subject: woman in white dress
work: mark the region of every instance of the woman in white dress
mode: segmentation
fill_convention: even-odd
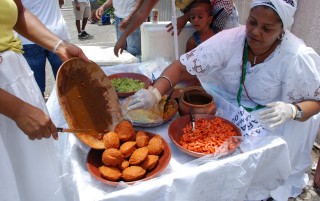
[[[71,199],[66,199],[61,185],[58,158],[55,152],[54,145],[54,139],[58,139],[57,129],[47,114],[45,103],[39,88],[34,78],[33,73],[22,55],[22,48],[21,41],[15,36],[14,31],[45,48],[50,50],[57,54],[64,61],[72,57],[80,57],[89,62],[83,53],[80,48],[63,41],[51,32],[33,15],[28,10],[24,8],[20,0],[0,0],[0,25],[1,29],[0,34],[0,129],[0,200],[25,201],[62,201]]]
[[[287,142],[291,163],[290,175],[285,180],[283,184],[274,189],[268,189],[268,175],[273,173],[258,173],[264,180],[263,184],[252,184],[247,194],[247,199],[252,200],[264,199],[270,197],[276,200],[286,200],[290,197],[297,197],[308,182],[308,177],[305,172],[310,167],[312,146],[319,127],[320,117],[319,113],[320,109],[320,56],[311,48],[306,46],[304,42],[291,33],[288,29],[293,23],[293,18],[297,5],[296,0],[254,0],[245,26],[242,26],[221,32],[212,37],[193,50],[181,56],[179,60],[167,67],[152,87],[138,91],[133,97],[128,109],[145,108],[152,106],[159,101],[161,96],[184,77],[197,77],[206,91],[214,96],[220,117],[230,118],[226,112],[232,113],[242,106],[264,125],[267,135],[278,135]]]

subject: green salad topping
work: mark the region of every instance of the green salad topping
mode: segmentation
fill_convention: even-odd
[[[110,80],[112,84],[115,88],[117,92],[126,93],[130,92],[134,92],[140,89],[145,87],[145,83],[140,81],[140,80],[129,78],[114,78]]]

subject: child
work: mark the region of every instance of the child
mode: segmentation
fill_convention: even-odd
[[[215,34],[212,28],[211,29],[211,24],[213,20],[213,17],[211,11],[210,0],[196,0],[191,4],[190,9],[190,21],[192,25],[196,30],[193,34],[188,40],[186,46],[186,52],[190,51],[196,47],[201,43],[209,38]]]

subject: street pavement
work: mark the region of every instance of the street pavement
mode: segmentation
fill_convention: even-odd
[[[116,41],[116,35],[114,25],[110,25],[98,26],[98,23],[94,24],[88,23],[86,27],[87,32],[92,35],[92,38],[81,40],[78,39],[73,10],[71,0],[65,0],[65,4],[62,8],[62,13],[64,17],[67,24],[69,33],[71,37],[71,43],[82,46],[86,45],[91,46],[100,46],[113,47]],[[320,201],[320,197],[319,195],[313,186],[314,170],[310,167],[308,173],[310,180],[307,186],[302,194],[298,197],[294,199],[290,197],[289,201]],[[53,77],[50,65],[47,63],[46,72],[47,77],[46,80],[46,88],[45,95],[50,95],[55,83],[54,77]],[[320,133],[319,131],[315,144],[313,148],[311,158],[312,156],[312,165],[316,164],[320,155],[320,147],[318,144],[320,141]]]
[[[76,45],[86,46],[98,46],[113,47],[116,42],[116,35],[114,25],[108,25],[98,26],[98,23],[92,24],[88,21],[86,28],[86,32],[93,36],[87,39],[81,39],[83,40],[78,39],[78,35],[75,23],[75,19],[71,2],[71,0],[65,0],[65,4],[62,8],[62,13],[67,24],[68,30],[71,37],[71,41],[70,42]],[[55,83],[50,64],[47,61],[46,72],[46,86],[45,95],[49,96],[52,90]]]

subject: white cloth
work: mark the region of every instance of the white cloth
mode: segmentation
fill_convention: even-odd
[[[0,181],[0,200],[3,201],[64,201],[64,195],[59,178],[60,175],[58,161],[55,152],[55,146],[53,138],[32,141],[16,126],[15,122],[5,116],[0,114]],[[7,51],[0,54],[2,61],[0,61],[0,88],[43,110],[47,113],[46,106],[38,86],[35,81],[32,72],[23,56],[12,51]]]
[[[66,23],[64,19],[60,9],[58,0],[45,0],[47,1],[39,0],[22,0],[23,5],[32,13],[51,31],[57,35],[61,39],[66,41],[70,41],[72,39],[71,38],[68,32]],[[20,36],[23,45],[30,44],[34,44],[33,42],[27,39],[22,36]]]
[[[278,137],[270,136],[257,137],[244,139],[239,150],[232,154],[232,156],[216,160],[205,158],[196,158],[189,156],[177,149],[171,141],[168,135],[168,128],[170,121],[160,126],[152,128],[136,128],[155,133],[160,134],[170,145],[172,152],[170,163],[162,173],[152,180],[145,181],[132,186],[128,186],[123,183],[116,187],[104,184],[92,177],[85,166],[86,157],[89,150],[88,147],[83,144],[73,135],[64,134],[60,135],[59,144],[64,167],[65,182],[73,187],[72,182],[76,185],[74,194],[82,201],[111,200],[125,200],[136,201],[145,200],[168,201],[176,200],[191,201],[197,200],[210,201],[214,200],[223,201],[239,201],[244,200],[248,190],[253,193],[255,198],[262,200],[268,197],[271,190],[282,184],[289,174],[290,164],[288,148],[284,140]],[[124,64],[102,68],[107,75],[122,72],[129,72],[142,73],[151,78],[154,71],[162,69],[169,64],[160,60],[133,64]],[[67,125],[60,107],[55,88],[47,102],[47,106],[53,121],[57,126],[66,127]]]
[[[294,15],[297,8],[297,2],[294,0],[254,0],[251,5],[251,8],[260,5],[265,5],[275,10],[278,14],[282,21],[284,28],[287,29],[293,24],[294,20]],[[274,5],[272,6],[269,4],[267,3],[271,3]]]
[[[117,17],[121,18],[125,18],[130,15],[130,14],[134,8],[137,0],[113,0],[112,3],[113,6],[115,10],[114,9],[114,13]]]
[[[286,30],[284,38],[281,43],[271,55],[262,63],[251,68],[249,62],[246,76],[245,85],[249,95],[255,102],[261,105],[276,101],[283,101],[287,103],[298,102],[309,99],[320,101],[320,58],[312,48],[306,47],[304,43],[290,32]],[[219,115],[228,118],[228,114],[223,111],[228,111],[237,110],[238,104],[236,99],[240,81],[242,65],[242,58],[245,35],[245,26],[236,28],[220,32],[213,37],[209,39],[192,51],[181,56],[180,60],[190,73],[196,75],[207,92],[211,93],[214,97],[217,105]],[[282,190],[279,188],[272,192],[272,196],[276,199],[283,195],[289,195],[296,196],[298,191],[302,189],[306,184],[306,180],[304,180],[304,173],[311,164],[310,154],[320,121],[319,113],[303,123],[294,120],[290,120],[276,128],[268,129],[268,135],[276,135],[282,137],[288,144],[292,168],[290,177]],[[248,107],[254,106],[247,97],[243,89],[241,104]],[[258,110],[251,113],[258,119]],[[255,199],[249,190],[248,199]],[[295,192],[290,191],[295,188],[297,188]]]

